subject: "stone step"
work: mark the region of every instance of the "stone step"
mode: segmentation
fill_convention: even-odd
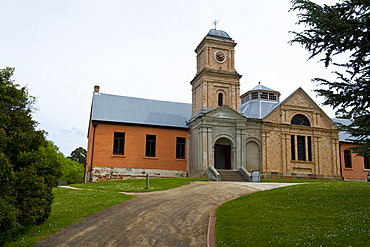
[[[245,182],[247,181],[242,175],[239,171],[227,170],[217,169],[217,170],[221,176],[221,181],[230,181],[241,182]]]

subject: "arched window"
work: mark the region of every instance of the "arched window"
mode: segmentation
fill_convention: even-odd
[[[224,94],[220,93],[218,95],[218,106],[222,106],[223,104],[223,95]]]
[[[298,114],[296,115],[292,118],[291,123],[293,125],[310,126],[310,123],[307,117],[301,114]]]

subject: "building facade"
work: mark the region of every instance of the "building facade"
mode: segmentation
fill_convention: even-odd
[[[142,176],[146,174],[153,176],[180,176],[209,177],[216,169],[233,170],[259,171],[263,178],[292,178],[341,179],[338,129],[335,124],[311,98],[300,87],[282,102],[278,91],[259,85],[240,96],[240,75],[235,69],[235,43],[225,31],[211,29],[196,48],[197,60],[197,70],[194,79],[190,82],[192,86],[192,104],[149,100],[100,93],[97,87],[94,92],[88,136],[88,151],[85,181],[93,181],[115,179],[122,179],[128,176]]]
[[[367,180],[370,173],[370,156],[360,156],[353,152],[350,148],[359,146],[351,140],[351,135],[347,133],[342,131],[339,135],[339,150],[340,154],[341,174],[344,180],[356,180],[363,181]],[[345,125],[350,125],[352,120],[345,119],[332,119],[336,122]]]

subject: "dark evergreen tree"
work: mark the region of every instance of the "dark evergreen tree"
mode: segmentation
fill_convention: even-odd
[[[29,95],[26,87],[21,87],[13,82],[11,78],[14,72],[14,68],[0,69],[0,192],[0,245],[4,244],[5,241],[14,236],[22,229],[32,224],[38,224],[44,222],[51,212],[51,205],[53,197],[52,188],[57,186],[57,180],[61,176],[60,167],[55,157],[48,155],[45,151],[47,144],[45,137],[45,132],[37,129],[37,122],[32,119],[32,114],[35,98]]]
[[[353,150],[361,155],[370,154],[370,36],[370,0],[343,0],[331,6],[327,5],[320,5],[308,0],[292,0],[292,6],[291,10],[297,10],[301,12],[297,15],[298,23],[305,26],[305,30],[298,32],[291,32],[296,36],[289,42],[301,44],[304,48],[310,52],[309,60],[315,57],[319,57],[320,61],[324,63],[325,67],[333,66],[337,69],[333,72],[336,76],[336,80],[329,80],[321,78],[315,78],[312,80],[322,87],[316,90],[317,94],[324,97],[324,105],[332,106],[336,111],[337,117],[352,119],[353,123],[349,126],[340,126],[341,129],[350,132],[352,136],[352,140],[362,145]]]
[[[83,148],[81,147],[77,147],[74,151],[71,152],[70,156],[66,157],[74,161],[76,161],[85,166],[86,160],[87,151]]]

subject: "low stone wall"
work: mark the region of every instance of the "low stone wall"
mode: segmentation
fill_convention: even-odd
[[[344,179],[340,176],[330,175],[314,174],[298,173],[288,173],[270,172],[265,173],[261,174],[261,178],[266,179],[296,179],[315,180],[342,180]]]
[[[344,178],[344,181],[362,181],[366,182],[367,180],[368,179],[354,178]]]
[[[187,177],[187,171],[170,170],[148,169],[126,168],[104,167],[93,167],[91,175],[91,179],[90,182],[104,181],[113,180],[120,180],[136,178],[145,178],[148,173],[150,177]]]

